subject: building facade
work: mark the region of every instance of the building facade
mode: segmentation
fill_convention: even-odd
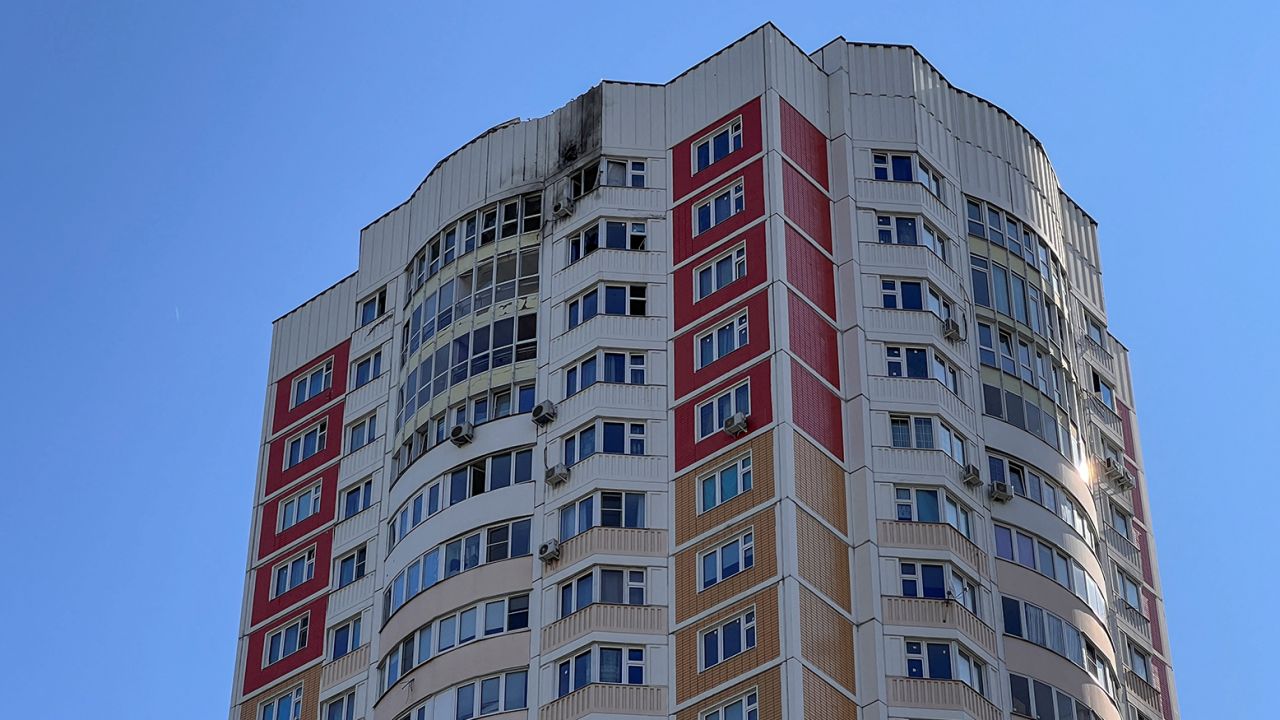
[[[1063,192],[1041,144],[1002,109],[953,87],[911,47],[835,42],[808,54],[768,24],[664,85],[604,82],[546,117],[496,126],[439,162],[408,200],[361,231],[358,270],[275,323],[231,714],[232,720],[463,720],[470,718],[674,717],[678,720],[760,720],[774,718],[1177,720],[1178,712],[1126,352],[1107,327],[1095,222]]]

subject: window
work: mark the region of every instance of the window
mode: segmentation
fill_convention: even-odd
[[[603,247],[611,249],[641,251],[647,249],[647,224],[643,221],[611,220],[601,220],[568,237],[567,242],[569,255],[568,262],[572,264]]]
[[[1144,651],[1130,640],[1128,643],[1129,653],[1129,665],[1132,672],[1148,683],[1151,683],[1151,670],[1150,655]]]
[[[899,573],[901,588],[901,596],[906,597],[916,597],[938,599],[944,599],[946,595],[945,566],[941,564],[908,562],[899,562]]]
[[[700,479],[701,495],[699,512],[706,512],[752,489],[752,455],[748,454]]]
[[[330,388],[332,383],[332,358],[309,371],[294,381],[294,392],[293,407],[299,406]]]
[[[701,650],[702,654],[702,669],[707,669],[755,647],[756,641],[755,608],[754,607],[743,614],[702,634]]]
[[[1110,523],[1113,529],[1119,534],[1126,539],[1133,540],[1131,518],[1128,514],[1113,503],[1110,506]]]
[[[700,441],[712,435],[723,427],[726,422],[736,413],[750,416],[750,385],[748,381],[702,403],[697,406],[698,428],[698,440]]]
[[[745,277],[747,269],[746,265],[745,246],[740,246],[706,264],[695,271],[696,282],[695,295],[695,301],[701,300],[705,298],[736,280]]]
[[[372,480],[366,481],[348,489],[343,492],[342,514],[341,519],[345,520],[361,512],[369,507],[371,503]]]
[[[918,179],[929,191],[933,195],[944,202],[943,195],[943,183],[942,176],[924,163],[921,160],[918,164]]]
[[[1058,548],[1028,534],[1002,525],[994,525],[997,557],[1012,562],[1016,562],[1030,569],[1038,571],[1073,592],[1088,605],[1099,618],[1105,618],[1107,613],[1106,601],[1100,586],[1084,569],[1079,563]]]
[[[748,532],[702,555],[700,569],[702,574],[701,589],[705,589],[754,566],[754,551],[753,532]]]
[[[362,547],[341,558],[338,562],[338,588],[344,587],[362,578],[366,571],[366,548]]]
[[[560,662],[558,666],[558,696],[562,697],[593,682],[601,683],[642,685],[645,681],[644,649],[599,646]]]
[[[523,594],[487,601],[452,612],[424,625],[393,646],[380,665],[381,687],[385,691],[417,666],[440,654],[484,637],[527,629],[529,616],[529,595]]]
[[[882,280],[882,307],[886,309],[921,310],[926,309],[924,291],[927,286],[919,281],[893,280]],[[951,317],[950,303],[942,298],[937,292],[930,289],[928,293],[929,303],[927,308],[935,314],[944,319]]]
[[[356,362],[353,374],[354,379],[353,384],[353,389],[364,385],[380,376],[382,372],[382,354],[380,349]]]
[[[571,194],[575,199],[590,192],[596,188],[599,182],[600,170],[598,163],[593,163],[576,171],[569,176]]]
[[[914,156],[907,154],[872,153],[873,177],[877,180],[899,182],[911,182],[915,179],[913,173],[915,162]]]
[[[699,172],[722,159],[731,153],[742,148],[742,123],[741,118],[736,118],[727,125],[720,128],[704,139],[694,144],[693,148],[694,164],[694,173]]]
[[[594,527],[615,527],[642,528],[646,527],[645,513],[646,497],[644,493],[632,492],[602,491],[569,503],[561,507],[559,512],[560,534],[559,539],[563,542]]]
[[[952,680],[955,679],[963,681],[979,693],[985,696],[985,666],[970,653],[958,644],[908,639],[905,643],[908,677]]]
[[[1081,506],[1072,499],[1067,491],[1049,480],[1048,476],[1030,467],[990,453],[988,460],[989,470],[993,481],[1007,481],[1015,494],[1033,501],[1057,516],[1074,529],[1091,547],[1094,543],[1095,535],[1092,523]]]
[[[611,158],[602,159],[603,176],[604,180],[602,184],[607,186],[645,188],[646,172],[646,162],[642,160],[631,160]]]
[[[701,720],[758,720],[759,716],[758,703],[758,692],[753,688],[748,694],[705,713],[701,716]]]
[[[568,303],[568,327],[571,329],[599,314],[626,316],[645,316],[647,312],[647,285],[605,285],[587,292]],[[603,295],[603,311],[600,306],[601,295]]]
[[[388,585],[383,594],[384,618],[388,617],[416,595],[441,581],[482,564],[530,555],[530,520],[526,519],[495,525],[439,545],[411,561]]]
[[[571,396],[599,381],[610,383],[633,384],[645,384],[645,375],[646,357],[644,353],[629,353],[605,351],[600,353],[595,353],[573,365],[565,370],[566,397]]]
[[[1032,604],[1007,596],[1002,596],[1002,609],[1004,620],[1004,632],[1041,646],[1067,658],[1080,667],[1086,667],[1086,650],[1089,643],[1077,626],[1053,613]]]
[[[695,341],[698,353],[696,369],[701,369],[748,343],[748,315],[744,313],[736,318],[698,336]]]
[[[565,464],[571,465],[585,459],[598,452],[610,454],[644,455],[645,449],[646,425],[642,422],[598,421],[575,432],[564,439],[563,443]]]
[[[698,235],[727,220],[745,209],[744,200],[744,181],[740,179],[733,184],[717,193],[712,197],[696,206],[693,213],[695,220],[694,235]]]
[[[283,531],[310,517],[320,511],[321,495],[321,484],[317,484],[290,498],[280,505],[277,532]]]
[[[349,430],[349,452],[353,452],[367,445],[375,440],[377,436],[377,415],[373,414],[358,422],[351,426]]]
[[[645,605],[645,571],[604,567],[594,569],[571,580],[564,582],[560,587],[560,617],[564,618],[594,603],[641,605]]]
[[[309,621],[309,616],[305,615],[295,621],[269,635],[266,642],[266,661],[263,665],[270,665],[296,652],[306,646]]]
[[[1085,317],[1088,338],[1098,346],[1105,348],[1105,340],[1106,332],[1100,322],[1091,316],[1087,315]]]
[[[327,442],[327,420],[323,420],[289,441],[285,469],[290,468],[309,458],[319,452],[325,449]]]
[[[301,716],[303,692],[303,686],[300,685],[288,692],[269,701],[260,706],[259,720],[299,720]]]
[[[1092,373],[1094,393],[1099,400],[1109,409],[1114,411],[1116,407],[1115,394],[1111,385],[1107,382],[1094,370]]]
[[[358,614],[356,617],[338,626],[332,631],[331,654],[331,660],[339,658],[360,647],[361,643],[361,618]]]
[[[346,694],[328,703],[325,708],[323,716],[323,720],[355,720],[356,706],[356,691],[352,690]]]
[[[897,346],[885,346],[886,366],[889,377],[930,378],[937,379],[954,393],[958,393],[958,373],[938,352],[925,348]]]
[[[386,310],[386,288],[384,287],[361,302],[359,308],[359,327],[363,327],[368,325],[384,314]]]
[[[891,445],[897,448],[939,449],[945,452],[960,465],[964,465],[966,456],[964,438],[940,420],[925,416],[910,416],[890,415]]]
[[[1115,571],[1117,583],[1121,598],[1129,607],[1142,613],[1142,605],[1140,584],[1130,576],[1117,567]]]
[[[315,560],[315,548],[313,547],[276,567],[274,573],[275,578],[272,597],[278,597],[292,589],[314,578]]]
[[[527,671],[516,671],[483,679],[477,682],[468,683],[458,687],[455,693],[455,720],[469,720],[473,718],[497,713],[522,709],[527,707]]]

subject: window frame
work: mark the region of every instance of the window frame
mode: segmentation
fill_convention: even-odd
[[[749,377],[716,394],[705,400],[695,404],[694,415],[696,424],[695,442],[700,442],[714,436],[722,430],[726,421],[734,415],[740,412],[749,419],[751,413],[751,379]],[[710,408],[712,426],[709,430],[705,425],[704,408]],[[739,407],[743,398],[746,400],[746,409]],[[727,398],[728,406],[724,407],[723,401]]]
[[[698,580],[698,592],[704,591],[731,578],[750,570],[754,565],[754,526],[736,534],[730,539],[707,551],[699,553]],[[728,548],[736,545],[737,557],[736,570],[726,575],[724,555]],[[709,577],[707,559],[715,557],[715,577]]]
[[[293,383],[290,410],[295,409],[315,398],[332,389],[334,356],[329,356],[324,360],[314,365],[294,379]],[[321,373],[321,387],[312,393],[310,386],[311,382],[317,373]],[[307,396],[299,399],[298,393],[306,383],[307,388]]]
[[[749,313],[745,310],[735,316],[727,322],[717,324],[709,330],[695,334],[693,345],[695,368],[695,372],[709,366],[717,361],[750,344]],[[719,343],[721,331],[727,331],[727,335],[733,342],[733,347],[721,352],[721,348]],[[703,361],[703,345],[704,341],[710,341],[711,359]]]
[[[295,526],[319,513],[323,502],[323,482],[316,482],[309,487],[292,495],[278,504],[276,532],[278,534]],[[301,499],[307,496],[311,496],[308,504],[309,510],[305,516],[298,517]],[[290,521],[290,511],[292,505],[292,520]]]
[[[699,670],[705,671],[755,648],[757,644],[756,605],[752,606],[726,620],[719,622],[714,626],[699,633],[698,652]],[[738,634],[738,650],[731,654],[727,654],[726,641],[731,631]],[[715,642],[715,656],[714,660],[708,655],[708,642]],[[737,627],[731,630],[729,626],[737,623]]]
[[[693,303],[700,302],[738,281],[746,278],[748,273],[748,263],[745,242],[741,242],[694,268],[692,272],[693,284]],[[725,260],[729,260],[730,277],[721,285],[718,273],[718,265]],[[703,272],[710,273],[710,289],[703,293],[701,278]]]
[[[743,116],[740,114],[690,143],[690,166],[693,170],[692,174],[696,174],[708,168],[743,148]],[[726,134],[726,152],[719,157],[715,157],[715,139],[722,134]],[[699,155],[700,148],[707,147],[707,161],[704,165]]]
[[[751,491],[754,487],[753,470],[753,453],[749,450],[733,460],[708,473],[701,475],[698,479],[698,515],[703,514]],[[734,469],[736,476],[734,483],[736,491],[726,497],[723,492],[724,486],[724,473]],[[714,502],[707,504],[707,493],[708,481],[714,489]]]
[[[328,418],[324,417],[292,436],[285,442],[284,463],[284,470],[290,469],[323,452],[327,449],[328,431]],[[310,453],[306,453],[306,437],[313,432],[317,433],[315,447]],[[295,444],[298,448],[297,459],[294,459],[294,450]]]
[[[706,233],[745,211],[745,176],[738,176],[721,186],[693,205],[691,209],[692,236],[697,237]],[[716,215],[716,204],[723,196],[728,208],[728,214],[717,220]],[[701,228],[702,209],[706,209],[708,224],[705,228]]]

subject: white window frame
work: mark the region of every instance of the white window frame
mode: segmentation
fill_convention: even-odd
[[[333,357],[329,357],[306,371],[294,380],[291,399],[291,409],[296,408],[317,397],[332,387]],[[313,393],[310,389],[311,379],[318,373],[322,374],[321,388]],[[307,395],[299,401],[298,393],[304,384],[307,386]]]
[[[300,651],[306,647],[309,639],[309,627],[310,613],[308,612],[267,635],[263,647],[263,668],[283,660]],[[294,649],[286,652],[285,642],[288,631],[297,628],[297,644]],[[280,637],[280,655],[272,661],[271,657],[272,638]]]
[[[262,720],[300,720],[303,700],[303,685],[299,684],[294,688],[259,705],[257,719]],[[289,701],[288,715],[280,715],[280,703],[285,700]]]
[[[737,215],[745,211],[745,178],[738,177],[710,194],[706,199],[696,204],[692,209],[691,215],[693,236],[697,236],[707,232]],[[715,214],[715,202],[722,197],[727,200],[729,207],[729,213],[717,221]],[[704,207],[708,209],[709,225],[704,229],[699,229],[699,217]]]
[[[748,692],[726,703],[720,705],[713,709],[701,714],[699,720],[721,720],[728,717],[729,710],[735,706],[742,705],[741,710],[734,715],[745,720],[758,720],[759,714],[758,699],[759,695],[757,687],[752,687]]]
[[[697,428],[695,435],[696,441],[700,442],[720,432],[728,418],[741,411],[746,417],[750,417],[751,397],[751,383],[749,378],[735,385],[696,405],[694,415]],[[711,406],[712,426],[709,430],[703,426],[702,419],[704,408]],[[739,390],[746,388],[747,408],[739,408]],[[722,413],[721,399],[728,398],[728,408]]]
[[[609,490],[605,489],[584,495],[562,505],[555,511],[557,537],[563,542],[596,527],[647,528],[648,510],[647,493],[635,491]],[[620,525],[604,524],[605,495],[617,496],[621,503],[620,514]],[[639,506],[638,517],[634,517],[628,523],[628,500],[639,497]],[[567,518],[572,518],[572,528],[568,527]]]
[[[330,661],[346,656],[363,646],[368,639],[364,637],[363,614],[359,613],[332,627],[329,632],[328,651],[330,655]],[[345,628],[347,632],[346,649],[339,653],[337,646],[338,635]]]
[[[325,705],[321,720],[355,720],[356,706],[356,689],[352,690],[329,701]]]
[[[374,323],[386,313],[386,307],[387,289],[385,286],[367,296],[359,302],[357,312],[357,318],[358,326],[362,328]],[[371,319],[366,317],[366,311],[372,303],[374,314]]]
[[[351,518],[369,508],[372,503],[372,479],[367,479],[362,482],[358,482],[342,490],[340,494],[342,502],[340,521]],[[357,498],[356,503],[358,509],[353,512],[348,512],[349,499],[354,493]]]
[[[642,606],[646,604],[648,595],[645,569],[625,566],[606,565],[593,567],[561,582],[557,586],[558,596],[558,619],[562,619],[596,604],[606,604],[628,606]],[[621,574],[621,602],[610,603],[603,599],[604,584],[603,580],[605,572],[615,572]],[[590,578],[590,596],[583,603],[578,591],[580,584],[585,578]],[[632,602],[632,589],[640,589],[640,602]],[[571,601],[566,605],[566,599]]]
[[[305,550],[290,557],[274,566],[271,575],[271,591],[270,598],[274,599],[281,596],[315,578],[316,547],[313,545]],[[302,562],[302,578],[294,583],[292,568],[298,562]],[[285,585],[282,590],[280,580],[282,570],[284,573]]]
[[[347,434],[348,440],[348,453],[354,452],[371,444],[379,438],[378,431],[377,413],[374,412],[349,425]]]
[[[753,487],[752,452],[747,453],[709,473],[705,474],[698,479],[698,514],[702,514],[750,491]],[[724,474],[732,469],[736,475],[735,485],[737,490],[726,497],[724,493]],[[709,481],[714,488],[714,501],[707,505],[707,493],[705,489]]]
[[[353,390],[374,381],[381,376],[383,372],[382,363],[382,350],[380,346],[378,349],[365,355],[352,363],[351,376]],[[364,381],[359,381],[360,368],[367,364],[369,368],[369,375]]]
[[[290,528],[320,512],[322,497],[322,483],[318,482],[308,488],[292,496],[280,503],[278,512],[277,533],[282,532]],[[308,498],[308,506],[309,510],[306,515],[298,516],[298,512],[301,507],[302,498]]]
[[[693,272],[693,299],[695,303],[713,295],[738,280],[745,278],[747,274],[746,246],[744,242],[735,247],[698,266]],[[726,259],[730,262],[730,277],[721,284],[718,272],[718,265]],[[703,294],[701,278],[704,272],[710,274],[710,289]]]
[[[757,647],[756,608],[753,604],[743,612],[699,634],[699,668],[704,671],[747,652]],[[730,631],[729,626],[736,623],[740,650],[730,656],[725,653],[725,639]],[[716,647],[716,658],[713,663],[706,655],[706,644],[710,636]]]
[[[714,548],[699,555],[699,592],[703,591],[754,567],[754,531],[752,527]],[[723,552],[733,545],[737,545],[738,559],[738,569],[730,574],[724,574],[723,559]],[[716,571],[714,578],[709,577],[706,571],[707,561],[709,557],[714,557]],[[750,564],[746,561],[750,556]]]
[[[743,143],[743,127],[742,116],[739,115],[708,133],[690,145],[691,160],[690,164],[695,174],[711,166],[735,152],[742,149]],[[714,139],[723,133],[727,133],[728,152],[719,158],[714,157]],[[702,165],[699,160],[698,152],[704,145],[707,149],[708,164]]]
[[[289,439],[285,446],[284,469],[289,469],[324,451],[327,447],[327,429],[328,419],[325,418],[303,430]],[[304,455],[306,448],[306,436],[316,431],[316,443],[315,450],[309,454]],[[298,449],[298,457],[295,461],[293,449],[295,445]]]
[[[710,365],[737,350],[750,343],[748,312],[743,312],[727,322],[718,324],[711,329],[696,335],[694,341],[694,351],[695,371],[699,370]],[[728,335],[733,341],[733,346],[721,352],[718,342],[718,337],[721,330],[728,330]],[[705,341],[710,341],[713,356],[708,362],[702,362],[702,346]]]
[[[343,555],[336,560],[334,578],[338,588],[345,587],[358,581],[369,574],[367,546],[361,546]],[[341,577],[341,570],[344,563],[349,560],[352,564],[352,579],[347,584],[342,584]]]

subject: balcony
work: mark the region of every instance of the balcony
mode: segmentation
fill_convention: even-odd
[[[340,482],[366,474],[381,465],[385,455],[386,435],[377,438],[360,448],[344,456],[341,461]]]
[[[1137,698],[1147,705],[1153,716],[1162,716],[1161,710],[1160,693],[1158,689],[1130,670],[1125,671],[1125,685],[1130,696]]]
[[[666,530],[629,528],[595,527],[568,540],[560,545],[560,558],[548,564],[551,572],[572,565],[580,560],[596,554],[653,557],[658,557],[667,555],[667,539]]]
[[[956,629],[993,655],[997,654],[995,631],[960,603],[948,600],[902,597],[883,597],[884,624]]]
[[[591,215],[599,212],[607,215],[609,211],[621,210],[666,213],[666,190],[661,188],[638,188],[602,185],[578,198],[575,203],[574,211],[568,222],[573,223],[588,219]]]
[[[538,716],[544,720],[578,720],[593,714],[610,714],[652,716],[665,716],[667,712],[666,687],[593,683],[542,706]]]
[[[861,204],[868,204],[890,212],[911,212],[917,208],[910,207],[885,207],[888,206],[915,206],[922,209],[925,216],[948,236],[963,238],[956,223],[956,214],[920,183],[880,181],[869,179],[857,179],[855,183],[854,197]]]
[[[1134,569],[1141,570],[1142,566],[1141,553],[1140,548],[1109,525],[1104,527],[1104,533],[1108,546],[1118,555],[1130,564]]]
[[[666,608],[659,606],[643,606],[594,603],[545,627],[543,631],[542,652],[550,652],[563,645],[593,632],[667,633]]]
[[[1117,444],[1123,446],[1124,442],[1123,422],[1118,414],[1104,403],[1096,396],[1091,396],[1091,415],[1101,429],[1109,433],[1113,441]]]
[[[942,320],[932,312],[921,310],[885,309],[877,307],[866,307],[863,328],[869,333],[895,335],[912,335],[921,336],[921,342],[929,341],[962,357],[967,357],[967,343],[964,339],[957,342],[943,340]]]
[[[367,326],[356,330],[352,335],[350,347],[350,356],[353,360],[358,358],[389,341],[393,335],[395,325],[393,312],[388,311],[378,320]],[[390,358],[384,355],[384,362]]]
[[[605,279],[612,280],[643,280],[658,276],[665,280],[665,271],[662,265],[664,258],[663,254],[649,251],[638,251],[613,248],[600,248],[577,261],[555,272],[553,276],[551,297],[556,298],[574,289],[582,289],[588,281]]]
[[[598,414],[610,414],[615,410],[627,416],[635,416],[633,411],[639,411],[642,417],[656,408],[666,408],[666,387],[658,385],[641,385],[605,382],[596,382],[561,402],[558,407],[558,421],[566,428],[574,427],[579,421]]]
[[[367,641],[365,644],[353,651],[323,666],[321,672],[321,689],[326,689],[353,677],[368,670],[370,662],[370,645]]]
[[[922,523],[881,520],[878,524],[878,541],[880,545],[890,547],[949,551],[969,565],[971,569],[985,577],[989,577],[987,554],[948,523]]]
[[[337,552],[339,548],[344,548],[350,543],[363,537],[368,533],[376,528],[378,524],[378,503],[340,522],[335,526],[333,536],[333,546]]]
[[[883,244],[875,242],[859,243],[860,260],[864,268],[891,268],[896,271],[905,268],[914,269],[935,280],[949,291],[953,297],[966,297],[965,287],[959,274],[948,265],[931,249],[923,245],[911,245]]]
[[[874,376],[869,379],[869,395],[871,400],[882,402],[915,404],[942,408],[972,433],[976,426],[976,416],[974,410],[964,403],[961,398],[936,379]]]
[[[894,706],[963,711],[976,720],[1002,720],[1003,714],[996,706],[968,685],[958,680],[938,680],[918,678],[893,677],[889,679],[889,704]],[[890,715],[897,715],[891,711]]]
[[[1089,337],[1082,331],[1082,335],[1079,343],[1084,354],[1089,361],[1113,375],[1116,373],[1115,366],[1115,359],[1109,351]]]
[[[1124,599],[1120,597],[1114,597],[1112,603],[1121,621],[1137,634],[1149,642],[1152,640],[1151,625],[1150,621],[1141,610],[1132,606]]]
[[[347,420],[352,420],[362,416],[388,398],[388,388],[391,374],[385,370],[382,374],[348,393],[345,403],[344,413]],[[384,362],[388,362],[389,358],[384,357]]]
[[[635,347],[637,342],[666,343],[666,317],[645,317],[610,315],[598,315],[593,318],[553,338],[550,343],[550,358],[553,363],[560,363],[593,344],[624,344],[629,347]]]
[[[576,488],[587,482],[630,481],[659,481],[664,483],[668,481],[667,460],[665,456],[649,455],[629,455],[598,452],[570,467],[570,481],[556,488],[548,486],[546,492],[547,501],[552,501],[572,488]]]
[[[360,579],[332,592],[329,597],[327,613],[331,616],[337,616],[354,609],[360,605],[367,602],[373,597],[374,589],[374,572],[369,572]]]

